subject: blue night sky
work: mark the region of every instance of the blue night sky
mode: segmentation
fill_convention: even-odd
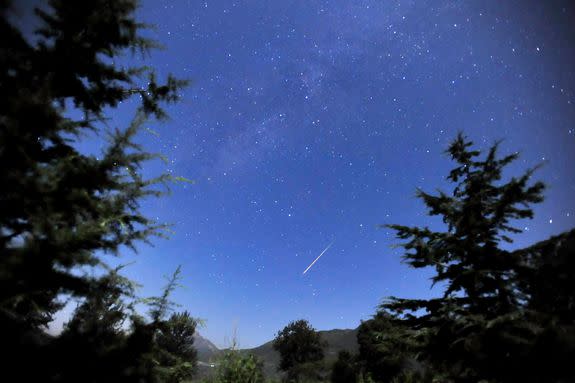
[[[575,8],[569,1],[315,1],[144,1],[138,15],[144,21],[157,25],[149,34],[166,46],[144,60],[163,74],[172,73],[192,80],[180,103],[168,108],[171,119],[164,124],[148,124],[158,135],[144,131],[139,139],[147,149],[167,156],[168,164],[156,161],[143,170],[148,177],[164,170],[195,180],[195,185],[173,184],[171,196],[143,203],[146,214],[174,224],[171,240],[154,240],[155,247],[142,245],[137,256],[126,253],[121,262],[137,261],[125,273],[142,284],[141,295],[157,295],[165,282],[163,277],[182,264],[184,288],[175,292],[174,299],[195,316],[208,320],[200,332],[219,346],[225,346],[236,327],[241,348],[253,347],[269,340],[291,320],[307,318],[316,329],[354,328],[374,313],[384,296],[427,297],[440,293],[439,289],[430,290],[429,271],[411,269],[400,263],[401,250],[389,247],[397,241],[391,231],[377,228],[377,224],[395,223],[443,228],[437,217],[428,217],[422,203],[414,197],[417,186],[432,193],[438,186],[448,190],[445,178],[452,165],[443,151],[461,129],[482,149],[503,138],[502,153],[520,151],[522,155],[509,172],[513,176],[543,161],[546,165],[535,174],[549,185],[544,203],[537,206],[535,219],[519,223],[524,230],[512,247],[525,246],[575,227],[575,28],[572,24]],[[126,126],[136,101],[122,105],[113,117],[116,124]],[[333,241],[333,245],[305,275],[301,273]],[[85,150],[98,152],[100,145],[88,139]]]

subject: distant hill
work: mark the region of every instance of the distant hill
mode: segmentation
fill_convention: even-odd
[[[196,332],[194,336],[194,346],[198,353],[198,360],[207,363],[212,361],[216,359],[220,355],[222,351],[217,348],[213,343]]]
[[[557,275],[561,275],[565,278],[573,273],[559,273],[556,265],[563,267],[575,265],[560,259],[567,257],[571,258],[575,251],[575,229],[534,244],[526,248],[513,251],[515,255],[545,263],[540,268],[542,273],[540,277],[545,277],[550,272],[557,281],[558,286],[551,286],[555,289],[570,285],[568,280],[557,279]],[[357,341],[357,329],[337,329],[325,331],[319,331],[321,338],[328,344],[324,350],[327,366],[336,360],[339,351],[346,350],[352,353],[357,353],[359,348]],[[259,358],[264,363],[264,371],[267,378],[276,378],[280,376],[277,369],[279,362],[279,354],[273,349],[272,340],[258,347],[240,350],[241,353],[252,354]],[[203,363],[199,363],[200,376],[208,376],[213,370],[216,359],[223,351],[219,349],[208,340],[198,335],[195,342],[198,350],[199,360]],[[558,294],[569,300],[569,294]]]
[[[327,344],[324,350],[326,363],[330,364],[337,359],[339,351],[346,350],[354,353],[358,351],[357,336],[357,329],[336,329],[325,331],[319,331],[321,337]],[[209,376],[213,370],[215,361],[217,365],[217,359],[223,352],[207,339],[198,334],[195,336],[195,345],[198,352],[198,360],[199,374],[198,378]],[[263,363],[265,376],[269,378],[279,377],[280,375],[277,370],[279,362],[279,354],[273,349],[272,340],[258,347],[240,350],[241,353],[252,354],[259,358]]]
[[[333,329],[335,330],[319,331],[321,337],[323,341],[327,342],[327,346],[324,350],[326,363],[330,364],[337,359],[339,351],[347,350],[353,353],[357,352],[359,347],[357,341],[357,329]],[[277,370],[280,358],[278,353],[273,349],[272,340],[256,348],[240,350],[241,352],[257,356],[264,363],[264,372],[268,378],[280,376]]]
[[[196,348],[198,357],[198,369],[197,374],[194,379],[194,381],[198,381],[211,375],[213,372],[215,365],[213,362],[222,354],[222,351],[217,348],[213,343],[196,332],[194,336],[194,347]]]
[[[332,329],[334,330],[320,331],[322,339],[328,343],[328,346],[325,350],[325,354],[326,358],[334,357],[336,359],[339,352],[340,351],[346,350],[352,353],[355,353],[359,351],[359,346],[357,342],[357,335],[358,329]]]

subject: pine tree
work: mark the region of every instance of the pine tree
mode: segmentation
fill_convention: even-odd
[[[544,186],[542,182],[529,183],[535,169],[528,170],[520,177],[502,183],[502,174],[505,167],[518,158],[518,153],[500,157],[498,153],[499,142],[492,146],[484,158],[480,159],[481,152],[472,148],[472,143],[460,133],[446,151],[457,164],[447,178],[455,185],[451,195],[440,191],[435,196],[418,189],[417,196],[423,200],[431,215],[441,215],[446,226],[446,231],[433,231],[426,227],[422,228],[399,225],[385,225],[396,231],[398,238],[408,241],[400,245],[406,250],[404,261],[414,268],[434,267],[435,271],[432,281],[447,286],[442,298],[423,300],[391,298],[380,309],[402,318],[414,336],[424,336],[427,340],[419,351],[419,361],[429,362],[440,374],[446,374],[454,380],[465,381],[477,381],[481,379],[514,380],[509,374],[516,371],[516,362],[520,360],[521,346],[536,329],[522,321],[523,313],[518,285],[517,272],[520,261],[516,255],[501,248],[501,242],[512,242],[510,235],[520,233],[520,229],[513,226],[516,220],[534,217],[530,204],[542,202]]]
[[[145,53],[159,45],[140,35],[145,26],[134,19],[137,0],[50,0],[45,6],[34,10],[41,24],[33,38],[25,37],[10,21],[10,1],[0,2],[0,137],[0,162],[4,168],[0,175],[0,326],[4,348],[11,351],[5,365],[15,369],[19,362],[34,360],[40,366],[45,357],[40,350],[45,340],[42,330],[61,306],[57,296],[64,294],[79,298],[90,297],[99,281],[79,269],[102,267],[101,252],[116,254],[124,246],[134,248],[139,241],[147,241],[151,236],[163,234],[163,226],[141,214],[138,203],[144,198],[163,194],[157,186],[170,178],[164,175],[154,179],[143,179],[140,173],[141,165],[154,157],[132,141],[148,117],[164,118],[163,103],[177,101],[183,82],[169,75],[164,83],[159,83],[153,70],[145,66],[124,67],[116,63],[116,59],[126,53]],[[131,125],[125,129],[108,129],[104,112],[135,96],[140,98],[141,104]],[[90,131],[109,138],[109,144],[99,158],[77,151],[77,144],[85,133]],[[39,373],[40,368],[18,370],[20,374]]]
[[[149,306],[149,315],[151,322],[141,328],[146,328],[151,337],[149,341],[154,345],[151,351],[144,359],[148,358],[152,360],[156,377],[160,383],[177,383],[191,378],[197,370],[197,352],[193,345],[196,327],[201,321],[192,317],[189,312],[172,313],[178,305],[169,299],[171,295],[179,285],[181,265],[174,272],[168,279],[161,296],[145,298],[140,301]]]
[[[130,350],[129,354],[126,349],[128,341],[133,334],[127,332],[135,313],[134,306],[137,302],[134,283],[119,274],[122,266],[112,270],[97,280],[93,285],[93,289],[87,297],[75,310],[70,321],[65,324],[63,332],[48,347],[50,358],[49,369],[45,373],[46,378],[61,382],[99,382],[112,381],[122,376],[127,381],[131,374],[129,370],[135,366],[137,357],[143,357],[150,351],[149,347],[138,350]],[[133,352],[139,350],[139,355]],[[126,361],[131,358],[131,362]]]
[[[197,322],[187,311],[179,313],[173,313],[169,318],[160,325],[155,339],[158,350],[157,360],[160,366],[160,372],[162,377],[162,381],[168,383],[177,383],[191,378],[197,370],[197,352],[193,345]]]

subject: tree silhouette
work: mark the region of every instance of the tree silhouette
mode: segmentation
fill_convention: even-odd
[[[340,351],[338,354],[338,358],[332,367],[330,382],[334,383],[353,383],[357,382],[360,372],[358,367],[356,358],[348,351]]]
[[[553,382],[575,381],[575,373],[572,368],[572,362],[575,358],[575,289],[572,282],[575,278],[575,230],[571,230],[526,248],[513,252],[522,261],[518,272],[519,290],[523,295],[523,323],[530,331],[528,340],[521,350],[521,359],[516,362],[523,365],[522,372],[528,379]]]
[[[406,250],[403,259],[414,268],[433,267],[435,271],[432,281],[446,286],[443,297],[425,300],[391,298],[379,308],[401,319],[411,335],[404,339],[425,339],[416,350],[419,361],[434,367],[439,375],[458,381],[478,381],[482,379],[494,379],[498,381],[517,381],[521,363],[522,347],[537,330],[531,322],[525,322],[525,313],[518,274],[522,260],[519,254],[501,249],[501,242],[512,242],[510,235],[520,233],[520,229],[513,226],[516,220],[534,217],[530,204],[542,202],[544,186],[542,182],[529,183],[535,169],[527,170],[522,176],[502,182],[503,169],[517,158],[518,153],[500,157],[498,153],[499,142],[492,146],[484,158],[480,159],[481,152],[472,148],[472,143],[460,133],[446,151],[457,164],[447,177],[454,185],[451,195],[440,191],[434,195],[418,190],[417,195],[426,205],[430,215],[440,215],[446,227],[446,231],[433,231],[428,228],[410,227],[399,225],[385,225],[396,231],[398,239],[407,240],[400,245]]]
[[[158,350],[157,362],[162,366],[160,370],[163,377],[163,381],[169,383],[176,383],[192,377],[196,370],[197,358],[197,352],[193,345],[197,321],[186,311],[172,314],[169,319],[163,322],[159,327],[158,333],[156,336],[156,342]]]
[[[158,45],[140,34],[146,26],[134,18],[137,0],[94,0],[83,2],[72,0],[51,0],[35,11],[40,24],[33,38],[26,38],[10,21],[10,1],[0,2],[0,131],[0,161],[3,167],[0,177],[0,326],[4,348],[10,351],[6,360],[6,376],[11,376],[11,369],[24,381],[35,381],[34,374],[43,377],[43,369],[51,369],[44,345],[49,342],[42,331],[62,304],[57,297],[63,294],[86,300],[87,304],[96,304],[96,288],[112,290],[97,292],[103,297],[112,297],[117,285],[104,283],[86,271],[103,267],[102,253],[118,254],[121,247],[135,248],[137,243],[162,234],[164,226],[140,214],[139,203],[144,198],[163,194],[157,185],[169,179],[167,175],[145,180],[140,174],[141,165],[155,156],[142,150],[133,140],[148,117],[165,118],[161,105],[178,100],[179,89],[186,84],[170,75],[163,83],[158,82],[154,70],[146,66],[122,67],[116,59],[126,53],[146,52]],[[131,124],[125,130],[107,128],[105,111],[136,95],[142,101]],[[79,152],[77,144],[88,131],[108,138],[108,144],[98,157]],[[20,363],[38,368],[19,368]]]
[[[136,314],[134,310],[135,298],[135,287],[133,283],[119,274],[121,267],[117,267],[100,278],[93,285],[93,289],[86,298],[76,309],[69,322],[65,324],[62,334],[51,342],[48,347],[49,353],[54,356],[50,358],[48,370],[44,372],[44,377],[52,380],[63,382],[85,381],[92,382],[99,382],[108,381],[123,377],[128,381],[135,378],[129,370],[134,368],[138,363],[137,358],[144,358],[147,353],[151,352],[151,341],[147,346],[127,351],[127,345],[134,334],[125,332]],[[136,375],[141,376],[141,372]]]
[[[385,311],[379,311],[370,319],[362,322],[358,329],[357,340],[359,347],[359,353],[358,358],[361,363],[361,368],[377,381],[391,381],[404,371],[408,370],[415,372],[421,369],[414,357],[415,352],[423,340],[414,333],[402,319]]]
[[[323,360],[324,355],[323,350],[323,345],[320,334],[305,320],[298,320],[291,322],[279,332],[277,334],[273,342],[273,348],[280,353],[280,360],[279,369],[286,372],[288,378],[298,382],[308,371],[307,365]]]

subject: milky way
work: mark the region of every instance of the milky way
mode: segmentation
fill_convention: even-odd
[[[161,277],[182,264],[185,287],[174,295],[184,308],[208,322],[202,333],[221,347],[237,322],[240,346],[254,346],[268,340],[289,321],[305,317],[318,329],[355,328],[361,319],[367,319],[385,296],[424,297],[439,293],[430,289],[429,272],[411,270],[402,264],[393,233],[376,225],[388,223],[442,227],[437,217],[429,217],[415,195],[416,187],[432,192],[437,188],[449,190],[445,178],[452,164],[443,152],[458,130],[462,130],[483,149],[503,138],[502,152],[521,152],[521,158],[510,168],[510,176],[542,162],[546,164],[536,175],[549,185],[546,201],[535,209],[535,219],[520,223],[524,231],[513,246],[527,245],[575,226],[575,50],[574,7],[567,1],[466,1],[143,1],[139,16],[157,28],[147,33],[164,44],[166,50],[152,54],[148,62],[161,71],[192,79],[192,85],[182,93],[182,102],[168,109],[172,119],[163,125],[149,125],[158,135],[144,132],[140,139],[147,149],[167,156],[169,172],[197,181],[193,185],[177,184],[167,199],[146,202],[143,207],[150,216],[175,225],[171,241],[157,240],[153,248],[142,246],[135,265],[128,267],[127,274],[145,285],[141,294],[156,294],[165,281]],[[322,260],[320,272],[308,273],[302,281],[301,270],[334,237],[338,242]],[[115,116],[119,125],[129,120],[132,106],[127,102]],[[166,169],[164,163],[155,163],[143,170],[148,176]]]

